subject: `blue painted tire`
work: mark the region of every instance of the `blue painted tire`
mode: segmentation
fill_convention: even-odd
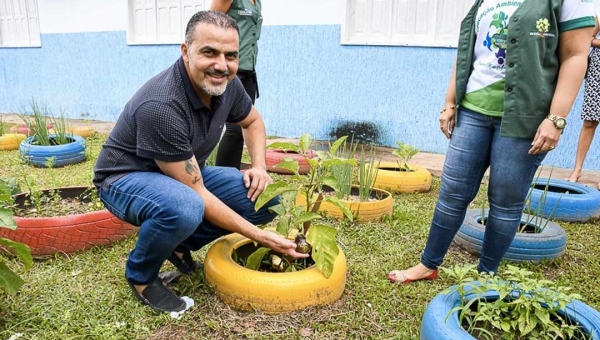
[[[450,311],[454,308],[460,306],[460,296],[456,289],[457,286],[452,286],[434,297],[427,307],[423,316],[422,320],[420,340],[474,340],[475,338],[462,328],[459,322],[457,310],[448,317]],[[598,311],[578,300],[573,300],[564,310],[560,310],[559,314],[579,324],[592,340],[600,340],[600,314]],[[498,293],[495,291],[489,291],[481,296],[482,299],[493,300],[498,299]],[[468,294],[467,298],[472,298]]]
[[[539,205],[541,205],[538,215],[555,220],[574,222],[586,222],[592,218],[596,218],[600,217],[600,190],[576,183],[563,180],[539,178],[532,183],[533,187],[529,199],[531,203],[531,211],[537,211]],[[543,199],[544,188],[547,184],[552,191],[547,191],[544,204]]]
[[[19,148],[21,157],[26,161],[31,164],[38,167],[47,167],[48,160],[55,156],[54,167],[64,166],[81,162],[85,159],[85,150],[86,144],[84,139],[76,134],[72,136],[73,141],[71,143],[60,145],[45,146],[33,145],[31,143],[34,137],[29,137],[22,141]],[[54,137],[57,135],[51,134],[50,137]]]
[[[523,214],[521,222],[525,223],[529,221],[529,225],[533,225],[542,231],[538,233],[517,233],[507,252],[504,257],[505,260],[509,260],[515,262],[529,261],[538,262],[542,260],[549,260],[562,256],[566,248],[566,232],[560,226],[553,222],[542,218],[537,218],[527,214]],[[454,241],[456,243],[472,254],[479,255],[481,252],[483,242],[485,227],[480,222],[482,219],[482,211],[479,209],[471,209],[467,211],[463,224],[455,236]],[[487,218],[488,210],[485,210],[485,217]]]

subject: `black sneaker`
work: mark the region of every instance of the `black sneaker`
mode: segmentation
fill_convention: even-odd
[[[174,251],[167,260],[172,263],[182,274],[190,274],[200,270],[203,268],[203,263],[197,262],[193,260],[192,256],[190,251],[184,251],[182,258],[178,257]]]
[[[158,278],[148,284],[144,289],[140,295],[133,284],[128,278],[127,282],[135,296],[144,304],[159,312],[180,312],[184,311],[186,307],[186,303],[172,291],[165,286],[160,278]]]
[[[183,258],[180,258],[173,252],[168,259],[179,271],[164,271],[159,273],[158,276],[164,283],[173,283],[177,282],[180,278],[182,274],[188,275],[203,269],[203,263],[194,261],[191,255],[191,251],[183,251]]]

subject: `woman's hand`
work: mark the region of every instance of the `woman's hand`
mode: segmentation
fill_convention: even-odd
[[[443,134],[449,139],[450,139],[453,130],[455,125],[455,121],[456,113],[457,108],[455,104],[451,103],[446,103],[443,108],[440,112],[440,116],[439,120],[440,124],[440,128]]]
[[[544,119],[538,128],[536,135],[533,140],[531,148],[528,153],[532,155],[544,153],[553,150],[556,146],[560,138],[562,131],[555,127],[553,122],[548,119]]]

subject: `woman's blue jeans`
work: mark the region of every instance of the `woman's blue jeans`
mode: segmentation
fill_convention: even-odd
[[[109,211],[124,221],[140,227],[136,246],[131,252],[126,264],[125,277],[136,284],[147,284],[156,278],[163,263],[174,250],[181,251],[185,250],[196,251],[217,238],[231,232],[204,220],[204,203],[198,194],[191,188],[163,174],[152,172],[134,172],[118,180],[100,192],[101,199]],[[276,215],[267,209],[278,202],[276,198],[257,211],[255,211],[254,204],[247,196],[247,190],[242,182],[243,174],[235,168],[217,167],[206,167],[201,171],[205,187],[231,209],[254,225],[271,222]]]
[[[489,210],[478,270],[482,272],[495,272],[514,238],[519,227],[526,197],[536,171],[546,154],[534,155],[528,154],[533,139],[500,137],[501,118],[488,116],[465,109],[461,109],[458,114],[459,123],[452,132],[441,179],[441,187],[425,249],[420,262],[430,269],[435,269],[442,264],[443,259],[455,235],[463,223],[468,205],[475,198],[486,170],[490,167],[488,194]]]

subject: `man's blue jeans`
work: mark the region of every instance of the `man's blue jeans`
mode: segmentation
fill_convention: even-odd
[[[482,272],[495,272],[514,238],[519,227],[526,197],[536,171],[546,154],[528,155],[533,139],[500,137],[501,118],[487,116],[462,108],[458,114],[459,123],[452,133],[442,174],[440,192],[434,213],[427,244],[420,262],[432,270],[441,265],[444,257],[455,235],[463,222],[469,203],[475,198],[486,170],[490,167],[488,198],[490,207],[478,270]]]
[[[137,243],[126,264],[126,278],[138,285],[149,283],[157,277],[161,266],[174,250],[181,251],[185,250],[196,251],[217,238],[231,232],[204,220],[204,203],[198,194],[191,188],[163,174],[152,172],[134,172],[119,179],[100,193],[101,199],[109,211],[121,219],[140,227]],[[248,192],[242,181],[243,174],[235,168],[217,167],[206,167],[201,171],[205,187],[225,204],[252,224],[262,224],[270,222],[277,215],[268,211],[268,207],[278,203],[276,198],[256,212],[252,201],[246,197]]]

